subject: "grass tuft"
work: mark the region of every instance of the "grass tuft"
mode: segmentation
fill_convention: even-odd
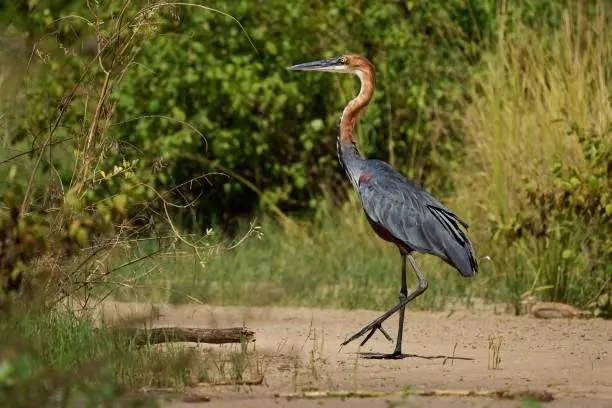
[[[504,24],[500,24],[496,52],[485,58],[480,75],[473,83],[463,122],[466,137],[465,156],[462,166],[454,172],[457,191],[452,204],[471,222],[478,252],[491,257],[490,267],[478,281],[492,289],[492,296],[517,304],[523,292],[551,284],[551,290],[542,294],[548,298],[586,306],[591,296],[599,290],[609,269],[600,259],[610,248],[609,233],[612,229],[606,203],[606,189],[601,187],[610,182],[604,168],[594,157],[603,157],[612,147],[612,109],[610,90],[612,86],[612,44],[607,36],[612,10],[606,2],[599,1],[583,7],[579,1],[564,11],[561,28],[547,27],[531,28],[514,21],[512,31],[507,31]],[[601,201],[590,206],[590,201]]]
[[[286,231],[271,220],[262,220],[263,240],[250,239],[235,249],[211,255],[204,264],[190,253],[180,248],[159,258],[145,261],[124,270],[119,281],[131,283],[114,286],[114,296],[120,299],[165,301],[176,303],[193,301],[225,305],[270,306],[274,305],[318,307],[365,308],[385,309],[394,304],[399,292],[401,259],[396,247],[381,241],[364,223],[362,212],[352,203],[349,208],[317,222],[303,223],[300,230]],[[466,304],[470,302],[474,288],[471,280],[463,279],[454,270],[432,256],[416,256],[431,285],[427,293],[410,305],[415,308],[440,309],[456,301]],[[136,257],[152,249],[143,245],[128,256]],[[126,260],[121,258],[113,261],[118,263]]]

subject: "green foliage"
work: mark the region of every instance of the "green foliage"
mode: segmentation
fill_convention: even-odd
[[[20,218],[17,207],[13,206],[9,212],[0,211],[0,304],[2,304],[5,292],[19,289],[22,279],[22,275],[26,269],[26,265],[46,247],[45,235],[47,231],[47,226],[36,222],[32,217]]]
[[[612,85],[612,47],[602,30],[610,24],[610,2],[595,2],[588,7],[566,8],[562,11],[564,26],[559,24],[533,28],[513,20],[511,33],[500,32],[496,53],[483,59],[483,71],[474,82],[471,99],[463,122],[467,139],[465,167],[462,174],[457,174],[457,204],[476,222],[474,231],[481,254],[492,257],[490,280],[514,287],[508,300],[518,304],[523,293],[541,288],[550,288],[541,292],[546,298],[597,309],[597,299],[603,296],[598,314],[605,315],[612,271],[608,260],[612,252],[611,184],[612,142],[612,113],[608,91]]]
[[[69,208],[60,226],[84,243],[81,224],[70,223],[84,214],[112,224],[128,218],[149,226],[133,233],[156,230],[155,220],[180,213],[185,225],[209,227],[211,219],[233,222],[263,203],[297,211],[311,208],[325,214],[327,201],[320,199],[324,191],[333,203],[345,198],[346,184],[335,158],[335,140],[341,108],[356,93],[356,79],[328,74],[305,75],[286,71],[286,65],[348,52],[361,52],[374,61],[378,75],[378,91],[359,128],[357,137],[364,155],[385,159],[439,196],[456,189],[453,208],[471,223],[483,272],[479,277],[485,290],[473,293],[464,283],[448,284],[448,293],[473,294],[518,302],[523,292],[551,284],[550,298],[596,307],[605,315],[609,309],[610,270],[604,259],[610,255],[609,175],[611,47],[605,36],[610,14],[609,3],[599,1],[584,7],[540,0],[509,3],[486,0],[425,1],[374,3],[346,0],[328,2],[220,1],[209,4],[238,17],[250,37],[230,17],[197,7],[167,6],[152,2],[132,2],[125,13],[120,12],[122,1],[96,2],[91,10],[76,1],[61,9],[58,2],[40,0],[23,21],[33,33],[40,33],[40,24],[55,21],[37,41],[26,88],[18,94],[17,110],[1,105],[0,118],[9,118],[4,145],[33,148],[30,154],[10,162],[11,183],[35,203],[46,202],[48,190],[61,192],[61,205]],[[394,295],[393,277],[371,272],[393,267],[390,252],[359,251],[362,236],[347,228],[346,237],[335,226],[316,227],[305,235],[288,236],[283,232],[231,258],[194,262],[192,269],[182,267],[172,290],[216,302],[247,301],[257,282],[271,282],[288,300],[262,299],[290,303],[383,306],[383,299]],[[346,269],[351,271],[347,291],[336,283]],[[43,174],[31,183],[27,174],[39,162]],[[353,288],[368,288],[375,279],[380,291],[353,292]],[[191,208],[172,207],[170,201],[197,204]],[[354,222],[359,210],[341,215]],[[342,237],[334,251],[328,245]]]
[[[206,195],[195,212],[205,223],[210,214],[234,215],[253,210],[258,201],[278,204],[285,209],[313,209],[323,188],[342,197],[345,185],[335,159],[335,140],[341,108],[355,93],[355,79],[330,75],[300,75],[284,70],[288,64],[349,52],[361,52],[373,60],[377,68],[379,90],[358,132],[363,153],[390,161],[414,178],[444,192],[449,188],[446,165],[461,142],[457,129],[463,86],[495,27],[495,3],[489,0],[376,4],[339,0],[329,3],[267,1],[258,5],[252,2],[214,2],[209,5],[238,16],[256,46],[256,51],[234,20],[196,7],[166,7],[160,16],[147,20],[141,51],[111,92],[115,122],[109,129],[116,143],[108,146],[105,168],[138,158],[139,178],[158,188],[183,183],[203,175],[227,169],[252,183],[255,189],[235,180],[210,175],[207,180],[199,179],[179,194],[186,201]],[[75,100],[64,114],[56,138],[68,137],[80,131],[81,119],[93,111],[85,102],[101,81],[101,72],[78,52],[84,40],[94,29],[83,19],[68,18],[56,23],[60,48],[49,41],[38,44],[44,64],[36,64],[45,74],[29,88],[30,110],[36,114],[19,134],[40,134],[51,122],[49,106],[61,105],[67,93]],[[114,42],[111,29],[118,1],[112,1],[98,9],[103,41]],[[33,21],[59,11],[51,6],[32,10]],[[77,93],[68,93],[81,79],[85,68],[90,71]],[[140,23],[133,9],[125,20]],[[57,164],[64,179],[68,177],[70,169]],[[93,23],[91,12],[82,9],[80,13]]]
[[[59,14],[68,15],[76,11],[81,5],[78,0],[3,0],[0,4],[1,13],[0,14],[0,24],[7,25],[12,24],[27,27],[28,31],[38,34],[45,32],[49,25],[53,24],[54,20]]]
[[[139,346],[122,327],[149,326],[156,315],[122,318],[118,328],[109,327],[110,323],[95,317],[97,313],[81,310],[77,313],[70,309],[50,309],[21,305],[8,313],[0,312],[0,402],[1,406],[22,407],[42,406],[50,407],[112,406],[117,407],[154,407],[159,405],[156,397],[133,391],[154,387],[181,390],[196,383],[233,381],[262,377],[261,356],[245,343],[208,349],[185,348],[182,344],[149,345]]]
[[[112,232],[111,223],[121,219],[124,203],[117,199],[98,205],[95,213],[77,209],[74,202],[68,196],[61,214],[51,216],[40,210],[21,214],[13,192],[6,192],[3,205],[0,209],[0,305],[4,304],[6,292],[19,290],[27,271],[32,279],[36,273],[36,265],[40,259],[51,258],[59,264],[65,259],[76,254],[78,250],[89,244],[95,237]],[[50,281],[57,283],[62,280],[53,273],[58,268],[43,263],[39,276],[35,277],[44,285]],[[48,301],[56,299],[51,295]]]
[[[94,23],[74,15],[75,26],[62,26],[51,46],[44,43],[44,36],[34,48],[42,63],[32,69],[39,75],[36,84],[42,88],[29,88],[25,91],[17,91],[16,102],[23,98],[27,101],[25,110],[15,109],[7,103],[0,104],[0,117],[6,120],[8,131],[2,134],[2,143],[23,149],[28,141],[33,148],[14,155],[2,153],[3,164],[8,164],[8,182],[3,192],[4,203],[0,208],[0,233],[2,254],[0,258],[0,293],[19,288],[24,270],[28,268],[44,288],[50,286],[60,290],[47,294],[45,302],[53,303],[59,294],[71,293],[74,276],[61,270],[79,250],[90,244],[102,249],[114,246],[99,238],[119,237],[130,222],[132,227],[153,222],[147,210],[147,200],[154,198],[164,200],[164,196],[149,186],[146,173],[133,171],[138,161],[103,160],[112,147],[107,130],[113,116],[113,107],[109,101],[109,95],[120,80],[122,70],[134,57],[134,48],[145,29],[124,31],[122,18],[145,25],[156,17],[137,13],[139,9],[119,15],[100,36],[106,35],[114,44],[121,44],[121,48],[113,54],[106,47],[94,64],[75,56],[74,52],[64,47],[61,42],[68,29],[84,30]],[[6,81],[9,85],[24,79],[15,74]],[[57,110],[47,110],[49,100],[57,104]],[[41,12],[45,16],[55,10],[50,6]],[[17,87],[5,87],[5,81],[0,81],[0,91]],[[89,266],[87,262],[70,271],[79,274],[79,268]],[[118,3],[106,10],[113,15]],[[19,52],[13,52],[13,59],[19,60]],[[51,75],[40,75],[44,70]],[[30,140],[30,132],[36,133]],[[2,65],[11,66],[2,60]]]
[[[541,408],[542,406],[542,404],[538,401],[534,399],[530,398],[526,398],[521,401],[521,408]]]
[[[143,361],[152,356],[142,352],[139,356],[129,340],[104,329],[96,328],[93,320],[87,316],[79,316],[66,311],[55,311],[19,308],[1,316],[0,327],[0,405],[17,407],[46,406],[94,406],[151,407],[156,406],[155,401],[145,397],[127,393],[125,379],[141,378],[147,380],[152,373],[143,369]],[[155,353],[157,358],[169,365],[173,363],[175,356]],[[123,378],[116,376],[123,373]]]
[[[576,126],[569,134],[575,135],[582,146],[584,157],[584,165],[581,169],[559,162],[552,168],[553,180],[551,188],[546,188],[535,181],[527,182],[525,194],[529,210],[515,215],[515,219],[506,233],[507,238],[511,244],[527,234],[543,240],[551,239],[565,244],[557,255],[557,268],[543,275],[542,284],[553,284],[552,299],[565,301],[583,297],[571,294],[572,288],[580,288],[580,284],[571,285],[566,280],[568,275],[581,276],[586,272],[596,287],[605,285],[608,277],[612,276],[612,269],[607,261],[612,255],[612,144],[609,140],[612,127],[606,129],[604,134],[588,133]],[[573,273],[567,270],[573,268],[582,269]],[[581,230],[575,229],[578,224]]]
[[[164,257],[147,260],[121,270],[115,278],[126,284],[119,286],[114,284],[102,285],[99,289],[102,293],[112,288],[117,299],[179,303],[196,301],[208,304],[262,306],[288,306],[387,309],[396,301],[399,288],[401,260],[396,248],[380,240],[373,232],[361,213],[355,201],[342,210],[332,209],[321,214],[318,222],[304,221],[298,229],[287,231],[270,219],[264,219],[259,223],[263,232],[259,239],[247,239],[234,249],[216,251],[199,258],[186,246],[177,246],[174,251],[167,251]],[[440,309],[455,303],[467,306],[474,297],[484,295],[490,288],[462,278],[447,265],[432,256],[416,256],[430,283],[429,290],[410,305],[418,309]],[[110,261],[110,266],[119,265],[151,251],[152,242],[143,241],[127,252],[119,254]]]

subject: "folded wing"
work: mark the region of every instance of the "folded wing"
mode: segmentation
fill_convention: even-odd
[[[474,276],[478,269],[472,244],[459,224],[467,228],[468,224],[429,194],[404,177],[384,162],[369,159],[364,165],[357,189],[365,212],[370,220],[386,230],[410,249],[438,256],[453,266],[464,276]]]

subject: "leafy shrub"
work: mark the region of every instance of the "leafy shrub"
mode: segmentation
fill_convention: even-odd
[[[457,172],[457,207],[464,209],[475,222],[475,233],[481,255],[491,255],[494,268],[486,279],[501,280],[510,300],[517,302],[524,291],[547,288],[543,295],[551,299],[586,306],[610,289],[610,264],[612,223],[611,214],[612,111],[608,91],[612,85],[612,48],[604,32],[610,21],[610,4],[605,2],[597,2],[588,7],[563,9],[562,24],[534,29],[513,20],[513,32],[499,32],[496,54],[484,59],[483,70],[475,79],[467,112],[463,123],[467,139],[465,163],[462,171]]]
[[[512,243],[527,235],[533,236],[542,240],[551,239],[564,244],[556,253],[557,258],[551,261],[557,267],[548,269],[541,278],[541,284],[553,286],[549,297],[561,301],[585,299],[584,286],[580,281],[586,277],[591,281],[588,286],[597,289],[594,300],[606,292],[609,287],[612,269],[608,261],[612,255],[612,145],[609,134],[612,129],[610,126],[604,134],[588,133],[576,128],[571,131],[570,135],[575,133],[583,150],[585,167],[581,170],[560,162],[553,167],[553,188],[546,189],[534,182],[526,182],[525,196],[529,210],[516,215],[509,228],[505,232],[507,240]],[[569,280],[572,276],[575,280],[573,285]]]
[[[108,146],[105,169],[138,159],[139,178],[158,188],[197,179],[175,195],[185,200],[201,199],[193,215],[202,225],[210,221],[209,214],[234,215],[252,211],[260,203],[278,204],[285,210],[301,210],[316,207],[318,195],[325,189],[342,198],[345,186],[335,158],[335,140],[341,108],[355,93],[355,79],[330,75],[301,75],[285,71],[287,65],[346,52],[361,52],[373,60],[377,66],[379,90],[358,131],[363,153],[390,161],[420,182],[427,181],[433,190],[449,190],[448,165],[462,141],[457,126],[461,111],[459,101],[473,64],[477,61],[495,25],[495,3],[487,0],[422,1],[379,4],[339,0],[313,7],[312,2],[214,2],[210,4],[239,18],[257,49],[232,18],[186,6],[167,8],[163,16],[147,21],[147,29],[151,32],[119,85],[111,91],[115,119],[109,129],[116,143]],[[92,80],[102,80],[96,62],[79,54],[85,39],[94,35],[94,27],[81,18],[65,18],[51,26],[61,47],[48,40],[36,44],[44,63],[36,66],[43,74],[28,90],[32,118],[16,137],[42,133],[49,125],[50,106],[60,106],[69,97],[73,103],[63,116],[56,137],[69,137],[80,130],[81,118],[92,114],[85,104]],[[94,10],[105,24],[100,27],[101,42],[119,45],[108,30],[117,23],[118,0]],[[42,1],[31,11],[33,23],[66,13],[55,4]],[[91,11],[74,9],[77,3],[69,3],[67,9],[95,24]],[[133,11],[126,16],[124,25],[135,24],[146,14]],[[250,183],[213,175],[224,171]],[[69,178],[71,169],[58,167],[65,180]],[[79,82],[78,92],[68,92]],[[83,79],[85,66],[91,73]]]

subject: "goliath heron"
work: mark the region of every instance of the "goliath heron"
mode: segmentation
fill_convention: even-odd
[[[359,197],[367,219],[373,229],[381,238],[398,246],[402,261],[399,303],[342,343],[344,345],[368,333],[361,345],[365,344],[378,329],[391,342],[391,337],[382,327],[382,323],[395,313],[400,312],[395,352],[381,356],[385,358],[402,358],[401,346],[406,305],[425,291],[428,284],[412,255],[414,251],[437,256],[460,272],[465,277],[472,277],[479,271],[472,243],[458,224],[466,228],[468,224],[428,193],[399,173],[388,164],[378,160],[370,160],[363,157],[357,148],[353,135],[353,130],[360,114],[368,105],[373,95],[375,84],[374,66],[365,58],[353,53],[329,59],[295,65],[287,69],[299,71],[317,71],[355,74],[361,81],[360,93],[344,109],[340,123],[340,133],[336,143],[339,161]],[[409,261],[418,281],[417,287],[412,291],[408,292],[406,274],[406,260]]]

